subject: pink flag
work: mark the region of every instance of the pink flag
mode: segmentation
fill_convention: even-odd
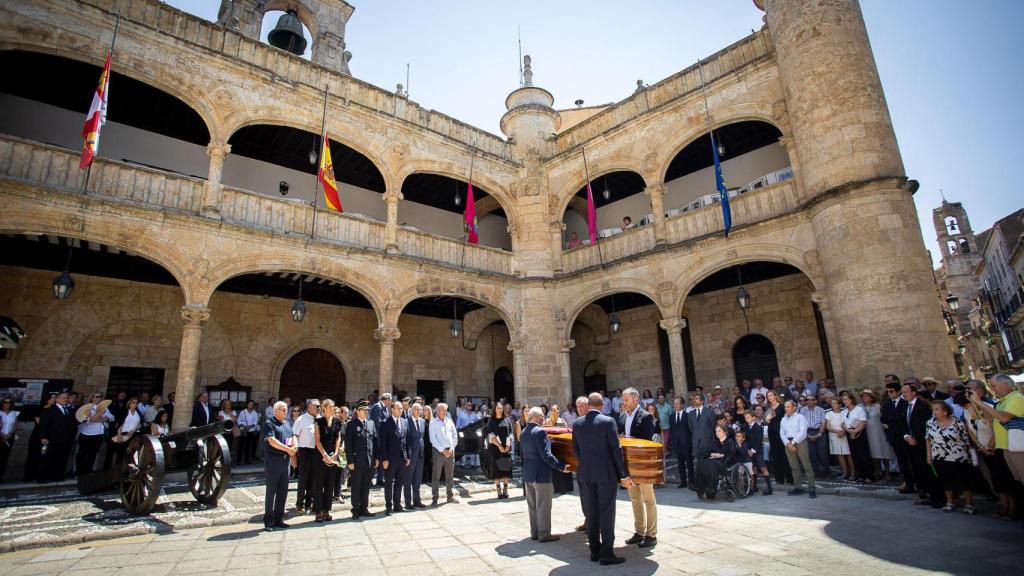
[[[589,236],[591,244],[596,244],[597,240],[597,222],[596,209],[589,180],[587,186],[587,223]]]
[[[464,214],[464,227],[467,234],[467,239],[469,243],[478,244],[478,224],[475,207],[475,202],[471,180],[468,185],[466,206]]]

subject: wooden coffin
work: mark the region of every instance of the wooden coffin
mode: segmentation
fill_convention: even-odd
[[[634,482],[648,484],[664,484],[664,445],[651,441],[620,437],[620,444],[622,448],[627,472]],[[572,451],[572,431],[567,428],[552,428],[544,428],[548,433],[552,443],[552,452],[559,460],[568,464],[572,472],[578,469],[579,462]]]

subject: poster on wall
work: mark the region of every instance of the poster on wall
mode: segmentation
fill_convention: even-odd
[[[42,402],[51,394],[55,394],[64,390],[71,390],[74,380],[66,379],[19,378],[2,377],[0,381],[0,398],[7,397],[12,399],[15,410],[19,411],[19,420],[26,421],[40,414]]]

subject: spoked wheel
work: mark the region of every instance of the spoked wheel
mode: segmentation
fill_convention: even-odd
[[[745,498],[751,494],[753,489],[753,484],[751,475],[747,467],[742,464],[735,464],[730,472],[732,486],[737,496],[741,498]]]
[[[724,491],[725,497],[728,502],[734,502],[736,498],[736,494],[734,490],[732,489],[728,489]]]
[[[188,470],[188,480],[191,493],[198,502],[215,507],[219,499],[227,489],[230,477],[231,463],[230,449],[222,436],[218,435],[195,443],[196,459],[195,464]]]
[[[121,480],[121,500],[126,510],[131,514],[142,515],[150,512],[158,499],[163,484],[165,469],[164,456],[160,440],[150,435],[140,435],[131,441],[125,452],[124,471]]]

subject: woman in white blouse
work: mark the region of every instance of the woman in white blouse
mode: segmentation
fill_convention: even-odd
[[[220,410],[217,415],[218,421],[230,420],[235,425],[231,431],[223,434],[223,438],[229,447],[232,453],[237,453],[238,448],[233,440],[241,436],[241,432],[237,427],[237,412],[233,410],[231,401],[225,398],[220,401]]]
[[[833,397],[829,399],[831,410],[825,414],[829,436],[829,444],[830,454],[836,457],[841,469],[840,479],[846,479],[853,478],[853,465],[850,453],[850,446],[843,425],[843,415],[842,404],[837,397]]]
[[[142,428],[142,415],[138,409],[139,400],[135,397],[128,399],[124,420],[118,428],[112,440],[111,446],[114,452],[114,462],[119,463],[123,460],[128,443],[134,435],[140,432]]]
[[[256,447],[258,443],[259,427],[259,416],[256,410],[254,401],[250,400],[246,403],[246,408],[238,415],[237,422],[240,432],[239,463],[251,464],[254,458]]]
[[[13,410],[13,402],[11,398],[5,398],[0,401],[0,481],[2,481],[10,454],[15,441],[17,426],[17,420],[19,412]]]
[[[170,433],[169,420],[169,413],[164,410],[160,410],[156,415],[153,421],[150,425],[150,434],[159,437],[165,436]]]
[[[849,442],[851,455],[853,462],[854,478],[856,482],[873,483],[871,458],[870,449],[866,434],[867,414],[862,406],[858,405],[854,396],[848,391],[844,390],[839,395],[844,407],[842,412],[843,422],[843,429]]]

